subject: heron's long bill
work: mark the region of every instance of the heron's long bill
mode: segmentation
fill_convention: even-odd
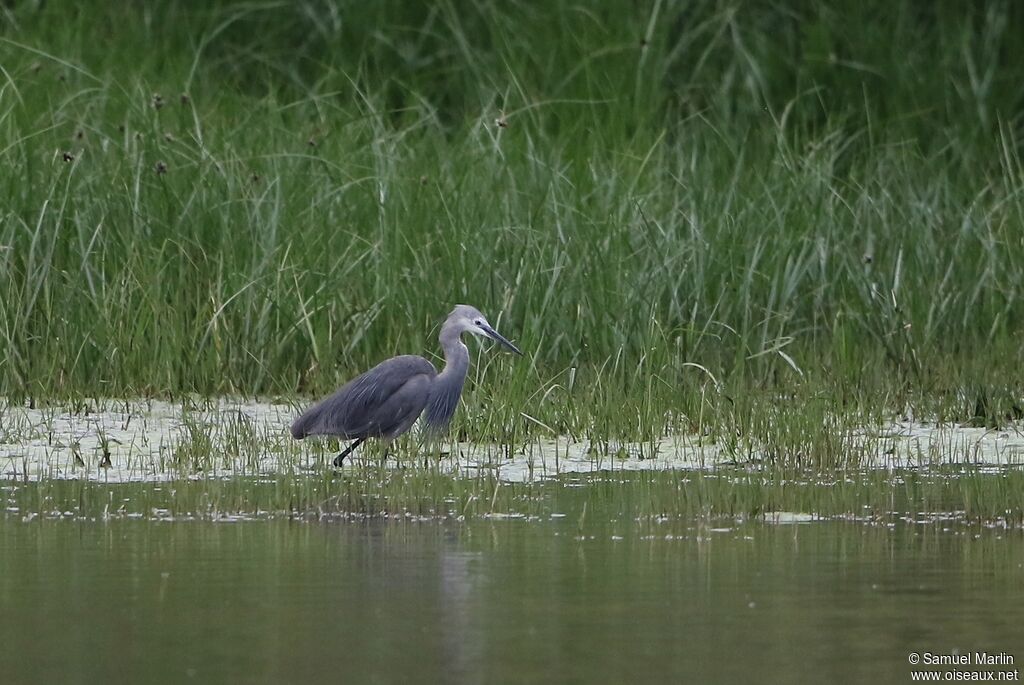
[[[517,347],[491,327],[486,325],[479,326],[489,337],[498,342],[513,352],[519,355],[523,354]]]

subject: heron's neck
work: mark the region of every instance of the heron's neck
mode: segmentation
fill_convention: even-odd
[[[444,353],[446,364],[440,375],[446,380],[452,380],[461,384],[465,379],[469,366],[469,355],[467,347],[461,340],[461,332],[454,326],[447,323],[441,329],[439,340]]]

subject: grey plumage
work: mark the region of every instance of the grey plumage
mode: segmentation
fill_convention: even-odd
[[[341,388],[306,411],[292,424],[291,431],[294,438],[299,439],[312,435],[335,435],[347,438],[370,437],[393,437],[409,416],[418,417],[426,403],[426,393],[419,392],[420,386],[436,377],[437,371],[433,364],[421,356],[403,355],[386,360],[346,384]]]
[[[522,354],[514,345],[494,330],[479,311],[466,305],[457,305],[442,326],[439,338],[446,360],[444,369],[439,373],[431,362],[416,355],[403,355],[386,360],[346,384],[336,392],[311,407],[294,421],[291,427],[292,436],[297,439],[315,435],[330,435],[355,440],[353,444],[334,460],[339,467],[345,456],[368,438],[392,439],[409,430],[424,410],[426,427],[433,432],[440,433],[446,429],[457,407],[469,366],[469,353],[460,336],[465,332],[485,336],[497,341],[517,354]]]

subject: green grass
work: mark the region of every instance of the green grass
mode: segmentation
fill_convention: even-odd
[[[966,466],[940,470],[844,471],[826,479],[814,471],[791,469],[758,471],[725,468],[710,472],[609,472],[526,483],[500,482],[490,475],[460,479],[432,469],[397,469],[371,465],[342,475],[325,472],[315,476],[290,474],[256,478],[207,478],[110,485],[86,480],[47,479],[25,483],[8,481],[3,488],[7,517],[101,520],[116,518],[188,520],[273,519],[277,518],[359,520],[370,518],[460,520],[499,516],[538,520],[561,514],[584,525],[588,517],[651,526],[663,522],[757,519],[792,513],[878,524],[900,521],[1019,527],[1024,525],[1024,477],[1019,468],[995,471]]]
[[[100,3],[17,3],[0,13],[0,277],[0,394],[19,399],[238,394],[317,395],[392,353],[434,353],[438,321],[458,301],[477,305],[528,353],[523,360],[481,353],[455,431],[477,439],[516,442],[531,434],[649,439],[669,430],[772,442],[781,456],[807,452],[808,430],[824,452],[830,427],[875,422],[906,407],[944,419],[1000,424],[1020,416],[1024,274],[1024,172],[1020,157],[1024,13],[1016,3],[860,3],[841,8],[767,2],[497,3],[469,2],[152,3],[126,8]]]

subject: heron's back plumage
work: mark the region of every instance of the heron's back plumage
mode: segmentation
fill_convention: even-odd
[[[394,437],[408,430],[419,416],[430,397],[430,385],[438,373],[433,364],[422,357],[414,355],[402,355],[385,361],[349,382],[333,394],[311,407],[291,425],[292,436],[298,439],[312,435],[334,435],[350,439],[370,437]]]

